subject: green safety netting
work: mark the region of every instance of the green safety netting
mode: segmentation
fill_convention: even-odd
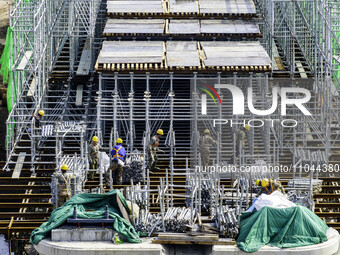
[[[11,49],[13,46],[13,42],[12,29],[9,27],[7,30],[5,47],[1,56],[0,61],[1,68],[0,69],[0,73],[3,77],[3,83],[6,83],[8,80],[9,75],[11,66],[10,65],[10,59]]]
[[[328,230],[328,226],[315,214],[307,208],[303,206],[297,206],[283,209],[279,209],[270,207],[264,207],[258,211],[251,213],[244,213],[241,215],[240,228],[240,233],[237,242],[238,247],[245,252],[254,252],[265,245],[269,245],[284,248],[288,248],[311,245],[327,241],[326,232]]]
[[[335,32],[336,38],[334,38],[333,44],[333,48],[338,48],[338,49],[334,51],[339,51],[340,39],[340,32]],[[333,77],[335,81],[334,83],[338,90],[339,88],[340,90],[340,84],[338,84],[338,81],[340,81],[340,71],[336,71],[335,72],[335,77]],[[335,68],[336,70],[340,70],[340,65],[335,66]],[[340,24],[339,22],[336,22],[335,26],[339,26]],[[333,59],[332,58],[333,63],[337,63],[337,60]],[[333,52],[334,56],[336,53],[337,52]]]
[[[124,207],[128,210],[128,206],[124,197],[117,189],[104,194],[96,194],[88,193],[78,194],[74,196],[62,206],[53,211],[48,221],[44,223],[38,228],[33,230],[31,236],[31,243],[37,244],[49,234],[51,230],[61,226],[68,218],[73,216],[74,205],[77,209],[77,218],[90,219],[94,219],[103,218],[105,215],[105,211],[106,205],[108,205],[110,218],[114,218],[113,228],[128,242],[133,243],[137,243],[141,242],[138,234],[130,223],[122,217],[117,202],[117,196],[119,197]]]

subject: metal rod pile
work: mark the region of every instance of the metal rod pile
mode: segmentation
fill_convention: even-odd
[[[146,208],[148,201],[147,202],[148,195],[147,186],[145,185],[143,186],[138,183],[137,185],[126,187],[126,195],[125,193],[126,200],[132,201],[140,207],[138,208],[144,209]],[[133,198],[132,196],[133,193]]]
[[[227,206],[229,205],[222,205],[222,207],[219,207],[213,216],[214,221],[215,220],[217,228],[219,229],[221,235],[227,237],[233,238],[237,236],[238,232],[238,223],[236,213],[236,209],[234,208],[232,209]]]
[[[82,124],[80,122],[70,121],[65,121],[57,126],[57,132],[64,132],[68,131],[75,132],[79,132],[79,134],[82,130]]]
[[[160,214],[151,214],[150,212],[143,209],[141,210],[140,211],[139,216],[136,220],[135,225],[134,227],[136,231],[138,231],[149,234],[149,237],[153,232],[157,232],[162,231],[161,217]]]
[[[182,207],[183,208],[177,207],[172,207],[174,208],[169,208],[164,217],[164,220],[165,230],[171,232],[185,232],[185,225],[186,225],[190,224],[191,214],[191,210],[190,208]],[[194,219],[195,217],[195,210],[194,212]]]
[[[288,187],[291,188],[303,189],[304,187],[306,190],[310,190],[310,184],[311,180],[308,178],[295,178],[297,179],[290,180],[288,183]],[[324,181],[317,179],[313,179],[312,182],[312,186],[313,194],[316,193],[321,193],[322,189],[322,182]]]
[[[54,129],[53,125],[42,125],[42,137],[51,137],[53,134]]]
[[[123,182],[130,182],[131,178],[135,184],[136,183],[139,182],[143,180],[143,171],[142,162],[138,161],[130,161],[132,162],[125,166],[124,165],[123,176]]]
[[[190,224],[191,214],[191,209],[183,207],[174,207],[168,209],[164,216],[164,227],[161,214],[152,214],[149,212],[144,210],[140,210],[140,213],[138,219],[136,219],[135,227],[136,231],[140,231],[146,233],[150,236],[154,232],[166,231],[169,232],[185,232],[186,226]]]
[[[287,198],[291,201],[298,204],[302,205],[308,208],[313,208],[314,206],[314,202],[311,198],[308,191],[294,190],[292,190],[287,192]]]

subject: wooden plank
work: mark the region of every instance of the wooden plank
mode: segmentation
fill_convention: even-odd
[[[79,85],[77,86],[76,97],[76,106],[80,106],[82,105],[83,91],[83,85]]]
[[[17,68],[18,71],[21,71],[25,69],[27,64],[28,64],[29,60],[31,57],[33,53],[33,51],[26,51]]]
[[[235,245],[235,241],[231,239],[226,238],[222,238],[217,241],[195,241],[177,240],[160,240],[157,238],[153,238],[152,241],[152,243],[163,244],[183,244],[188,245],[192,244],[203,245]]]
[[[82,51],[80,62],[77,70],[76,75],[88,75],[91,67],[91,54],[90,43],[90,39],[88,38],[85,43],[84,47]]]
[[[27,97],[33,97],[35,93],[36,87],[35,77],[33,77],[33,78],[30,85],[29,89],[27,93]]]
[[[20,176],[24,161],[26,156],[26,152],[20,152],[16,163],[15,168],[12,174],[12,178],[14,179],[18,179]]]
[[[158,235],[158,239],[161,240],[167,240],[172,241],[176,240],[185,241],[218,241],[219,239],[219,238],[218,234],[204,234],[192,236],[193,235],[188,235],[184,233],[159,233]]]
[[[127,210],[123,204],[119,196],[118,195],[117,193],[116,196],[116,200],[121,213],[123,217],[127,222],[131,223],[129,216],[129,214]]]
[[[300,61],[296,61],[296,67],[297,67],[301,78],[308,78],[305,70],[303,67],[301,62]]]

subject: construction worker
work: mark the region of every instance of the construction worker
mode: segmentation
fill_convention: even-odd
[[[235,150],[236,148],[235,154],[236,159],[240,157],[241,150],[242,152],[245,148],[246,138],[247,134],[250,130],[250,126],[246,124],[246,125],[239,129],[236,134],[236,138],[235,143],[236,141],[236,145]],[[235,157],[233,161],[232,163],[234,163],[236,162]]]
[[[159,148],[159,143],[161,138],[164,134],[163,130],[162,129],[158,129],[156,133],[151,139],[150,143],[148,147],[148,164],[147,168],[149,169],[150,173],[154,173],[152,172],[156,170],[159,171],[160,169],[160,168],[156,166],[158,162],[158,154],[159,152],[164,153],[164,151],[160,149]]]
[[[97,136],[93,136],[92,138],[92,142],[90,144],[88,148],[89,162],[89,168],[92,169],[98,169],[99,157],[99,152],[102,148],[101,147],[98,143],[99,139]],[[90,171],[89,174],[89,180],[93,180],[96,172],[94,171]]]
[[[58,207],[62,206],[63,204],[71,198],[71,174],[68,173],[68,165],[64,164],[61,167],[61,172],[58,172],[56,176],[57,176],[58,182]]]
[[[40,124],[42,117],[43,117],[45,113],[44,110],[40,109],[36,115],[34,116],[34,120],[35,128],[40,128],[41,126],[41,122]]]
[[[204,135],[200,138],[199,145],[201,156],[201,162],[203,167],[207,167],[209,166],[210,158],[210,147],[218,145],[217,144],[217,143],[210,135],[210,131],[209,129],[205,129],[204,131]]]
[[[265,178],[261,179],[263,180],[256,180],[256,185],[262,188],[260,190],[257,194],[257,196],[259,196],[264,193],[265,194],[269,195],[275,191],[279,191],[284,194],[285,194],[284,188],[283,187],[279,181]]]
[[[110,169],[114,174],[115,172],[115,178],[117,186],[122,184],[123,169],[126,157],[126,151],[124,147],[122,145],[123,141],[120,137],[116,140],[116,144],[114,147],[111,152],[111,156],[113,157],[112,161],[107,171],[106,176],[106,183],[108,187],[109,185],[110,173]]]

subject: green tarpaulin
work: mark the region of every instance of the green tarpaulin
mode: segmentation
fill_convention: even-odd
[[[311,245],[327,241],[326,233],[328,226],[315,214],[307,208],[302,206],[297,206],[283,209],[279,209],[270,207],[264,207],[260,210],[253,213],[244,213],[241,215],[240,232],[237,242],[238,247],[245,252],[254,252],[265,245],[269,245],[284,248],[288,248]]]
[[[131,224],[122,217],[117,203],[116,194],[118,195],[124,206],[128,211],[128,207],[124,196],[117,190],[113,190],[105,194],[87,194],[87,193],[75,195],[61,207],[54,210],[51,215],[48,222],[43,223],[39,228],[33,230],[31,236],[31,243],[37,244],[49,234],[51,230],[61,226],[68,218],[73,216],[74,205],[77,209],[77,217],[80,218],[93,219],[104,218],[106,205],[109,205],[109,217],[115,219],[113,227],[127,242],[136,243],[142,242]]]

